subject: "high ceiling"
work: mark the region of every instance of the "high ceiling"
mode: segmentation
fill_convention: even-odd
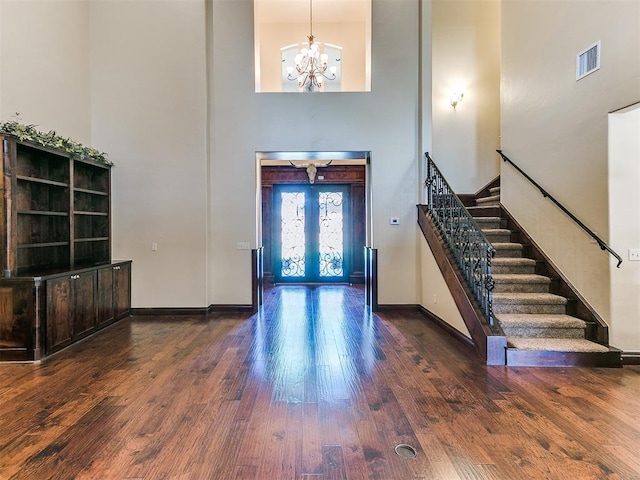
[[[313,0],[313,21],[337,23],[346,22],[364,22],[370,16],[371,0]],[[301,23],[309,20],[310,6],[310,0],[254,0],[256,23]]]

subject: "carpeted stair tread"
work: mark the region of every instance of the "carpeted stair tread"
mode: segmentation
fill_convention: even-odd
[[[536,266],[536,261],[532,259],[519,257],[494,257],[492,260],[492,270],[493,274],[534,274]]]
[[[477,206],[481,206],[487,204],[492,204],[499,203],[500,199],[500,195],[492,195],[494,196],[482,197],[484,198],[479,198],[475,201]]]
[[[496,186],[498,187],[493,187],[489,189],[489,191],[491,195],[499,195],[501,188],[500,186]]]
[[[521,258],[522,254],[523,245],[518,243],[510,242],[492,242],[491,244],[495,251],[495,258],[511,257],[512,258]]]
[[[490,234],[499,235],[510,235],[512,230],[500,228],[483,228],[482,230],[485,235],[492,235]],[[504,242],[507,243],[509,242]]]
[[[503,257],[492,259],[492,265],[500,265],[505,266],[514,265],[530,265],[535,266],[536,260],[528,258]],[[493,246],[495,247],[495,243]]]
[[[535,274],[492,274],[493,279],[497,283],[546,283],[546,284],[550,283],[550,279],[551,278]]]
[[[479,226],[483,229],[488,228],[500,228],[501,222],[501,217],[486,216],[488,217],[474,217],[474,219]]]
[[[583,339],[547,338],[508,338],[508,347],[523,350],[548,351],[557,352],[580,352],[589,353],[587,352],[602,353],[609,352],[609,348],[605,346]]]
[[[510,327],[510,326],[522,328],[529,327],[557,329],[562,328],[569,328],[584,329],[587,323],[578,318],[567,315],[537,314],[496,314],[495,317],[503,327],[505,326]]]
[[[568,300],[564,297],[548,293],[493,293],[493,302],[503,304],[520,304],[524,305],[547,304],[565,305]]]
[[[513,242],[497,242],[492,244],[492,245],[495,249],[516,250],[521,250],[523,247],[523,245],[519,243]]]
[[[477,206],[467,207],[467,209],[472,216],[476,217],[499,216],[500,214],[500,205],[485,205],[483,206]]]

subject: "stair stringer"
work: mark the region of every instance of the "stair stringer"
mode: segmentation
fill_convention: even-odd
[[[429,216],[424,205],[418,205],[418,223],[425,238],[435,258],[439,268],[466,325],[471,336],[477,352],[487,365],[506,365],[507,340],[503,332],[494,333],[489,326],[486,318],[479,307],[466,283],[464,278],[439,234],[435,225]]]

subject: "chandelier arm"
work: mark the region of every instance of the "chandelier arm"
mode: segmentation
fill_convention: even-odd
[[[310,0],[310,39],[312,42],[313,36],[313,0]]]

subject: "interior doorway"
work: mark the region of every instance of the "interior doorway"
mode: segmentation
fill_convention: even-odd
[[[261,229],[263,277],[265,284],[284,283],[341,283],[360,284],[365,282],[364,251],[368,239],[367,180],[368,152],[341,152],[342,156],[351,155],[359,158],[339,158],[335,152],[308,152],[304,153],[280,152],[260,153],[271,158],[260,161]],[[308,164],[318,162],[318,171],[309,177]]]

